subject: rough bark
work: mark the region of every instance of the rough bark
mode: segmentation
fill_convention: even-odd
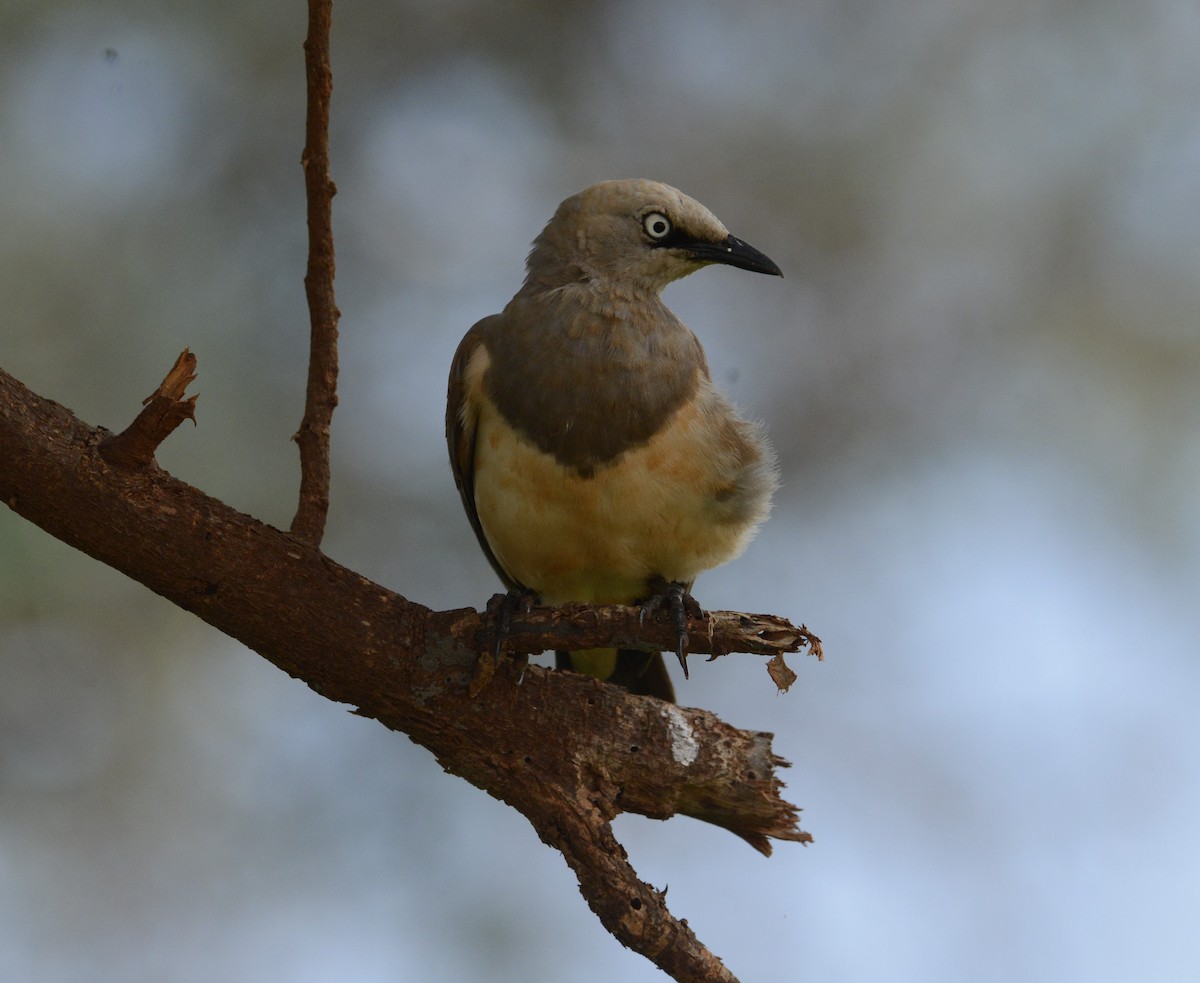
[[[101,449],[110,435],[79,420],[63,406],[38,396],[0,369],[0,499],[51,534],[129,576],[233,637],[331,700],[347,703],[429,749],[443,767],[519,810],[574,869],[588,903],[619,941],[648,957],[677,980],[733,980],[728,971],[665,906],[661,895],[636,877],[608,824],[621,811],[662,819],[680,813],[725,827],[768,854],[772,839],[807,842],[794,806],[782,800],[770,734],[737,730],[707,712],[640,697],[578,674],[545,670],[502,658],[479,695],[471,696],[480,658],[492,638],[486,616],[470,609],[432,612],[332,561],[309,542],[238,512],[148,462],[127,466],[107,460]],[[535,652],[561,644],[637,643],[671,648],[672,627],[654,620],[640,626],[632,609],[576,607],[517,615],[506,649]],[[727,651],[739,636],[763,653],[797,649],[812,637],[784,622],[731,613],[690,626],[693,652]]]

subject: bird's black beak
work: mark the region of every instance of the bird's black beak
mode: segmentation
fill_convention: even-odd
[[[776,263],[764,254],[744,241],[730,234],[725,239],[714,242],[692,241],[684,249],[700,262],[723,264],[750,271],[770,275],[783,276],[782,272]]]

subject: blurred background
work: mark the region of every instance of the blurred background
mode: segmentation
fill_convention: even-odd
[[[785,281],[714,268],[671,287],[666,299],[704,341],[716,379],[772,433],[785,473],[774,515],[748,553],[696,585],[704,606],[783,613],[824,637],[827,662],[793,659],[800,681],[783,697],[750,656],[695,667],[679,698],[746,728],[771,730],[813,846],[781,845],[767,861],[724,831],[689,821],[618,820],[633,862],[743,981],[1194,981],[1200,971],[1200,659],[1200,10],[1192,0],[1039,4],[1013,0],[638,2],[398,0],[339,4],[335,12],[333,158],[342,362],[328,555],[433,608],[480,605],[497,587],[460,510],[442,443],[444,380],[456,342],[474,320],[500,309],[520,283],[526,248],[561,199],[598,179],[645,175],[682,187],[783,267]],[[224,636],[4,510],[0,512],[0,979],[28,981],[651,981],[663,976],[609,938],[580,898],[571,873],[515,813],[439,769],[426,751],[318,696]],[[185,345],[199,355],[199,427],[182,426],[158,454],[164,468],[234,506],[285,528],[295,507],[305,364],[302,3],[8,0],[0,14],[0,366],[93,424],[123,428]]]

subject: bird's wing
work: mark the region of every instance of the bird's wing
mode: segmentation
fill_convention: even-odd
[[[479,543],[490,564],[508,589],[524,589],[502,567],[493,552],[481,525],[475,501],[475,458],[476,436],[479,409],[468,393],[465,376],[472,356],[481,345],[485,326],[498,319],[501,315],[494,315],[478,322],[469,330],[460,343],[453,359],[449,378],[446,417],[446,435],[452,471],[465,511]]]

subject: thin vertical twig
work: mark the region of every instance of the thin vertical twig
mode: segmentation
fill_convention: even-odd
[[[334,288],[335,261],[332,228],[332,199],[337,189],[330,176],[328,134],[332,78],[329,54],[332,0],[309,0],[308,34],[304,44],[307,85],[306,141],[301,163],[304,171],[307,203],[309,247],[305,286],[311,325],[310,352],[304,416],[294,439],[299,446],[301,461],[301,482],[298,508],[291,525],[291,532],[316,545],[321,542],[329,506],[330,470],[330,424],[337,401],[337,346],[339,311],[335,303]]]

